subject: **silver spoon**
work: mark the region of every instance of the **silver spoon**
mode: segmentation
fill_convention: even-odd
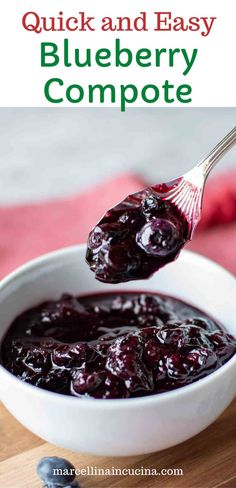
[[[189,239],[191,239],[195,229],[201,217],[202,203],[203,194],[207,178],[210,172],[230,148],[236,144],[236,127],[234,127],[232,131],[225,136],[210,153],[193,168],[184,175],[165,184],[168,189],[163,188],[163,194],[161,191],[161,195],[163,199],[171,201],[185,217],[189,225]],[[160,193],[160,186],[158,186],[159,190]]]
[[[128,196],[121,202],[109,210],[105,214],[89,235],[86,259],[91,269],[100,281],[115,283],[132,280],[142,279],[150,277],[154,272],[175,259],[188,240],[192,239],[195,229],[201,217],[202,199],[206,181],[210,172],[227,151],[236,143],[236,128],[234,128],[202,161],[184,175],[171,181],[148,187],[134,194]]]

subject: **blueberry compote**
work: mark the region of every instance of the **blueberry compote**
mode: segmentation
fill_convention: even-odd
[[[90,234],[88,240],[86,259],[91,269],[99,281],[115,283],[148,278],[156,271],[176,258],[189,237],[189,227],[187,221],[179,212],[173,203],[161,198],[164,185],[157,187],[151,187],[130,196],[107,212]]]
[[[191,383],[213,372],[228,360],[236,352],[236,341],[214,321],[198,310],[175,299],[154,294],[134,293],[96,295],[76,298],[69,295],[63,295],[60,300],[47,302],[23,313],[12,324],[4,340],[2,347],[2,363],[9,371],[22,380],[47,390],[80,397],[104,398],[104,399],[137,397],[169,391]]]

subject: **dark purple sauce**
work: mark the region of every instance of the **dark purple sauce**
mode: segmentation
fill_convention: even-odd
[[[89,234],[86,257],[87,262],[98,280],[111,283],[125,282],[130,280],[145,279],[149,277],[156,271],[176,258],[189,237],[189,225],[185,218],[171,202],[163,199],[161,194],[168,189],[163,185],[151,187],[132,195],[107,212],[94,229]]]
[[[21,380],[50,391],[81,397],[106,398],[104,399],[139,397],[169,391],[189,384],[212,373],[227,361],[236,352],[236,341],[213,320],[198,310],[176,299],[154,294],[132,293],[94,295],[76,298],[65,294],[60,300],[47,302],[23,313],[12,324],[3,342],[1,356],[3,366]]]

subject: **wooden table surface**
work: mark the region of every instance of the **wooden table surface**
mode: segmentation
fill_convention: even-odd
[[[51,455],[66,457],[78,468],[89,466],[94,466],[101,468],[117,467],[121,468],[134,467],[138,468],[142,466],[159,470],[163,468],[181,468],[184,476],[161,476],[157,477],[145,476],[124,477],[120,476],[107,477],[103,476],[81,476],[79,481],[82,488],[172,488],[236,488],[236,468],[235,464],[236,444],[236,402],[235,400],[217,421],[200,434],[176,447],[160,452],[144,456],[120,458],[96,457],[91,455],[79,454],[61,449],[47,443],[29,432],[14,419],[1,404],[0,407],[0,488],[40,488],[42,485],[35,472],[35,467],[39,459],[44,456]]]

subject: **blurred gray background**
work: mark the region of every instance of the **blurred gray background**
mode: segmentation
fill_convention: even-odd
[[[130,171],[142,175],[148,180],[153,183],[180,175],[200,160],[236,123],[236,108],[167,108],[161,109],[143,108],[132,108],[124,114],[117,109],[106,109],[28,108],[1,108],[0,113],[0,204],[11,204],[22,202],[43,200],[73,194],[116,174]],[[215,170],[223,170],[236,165],[236,151],[232,150]]]

